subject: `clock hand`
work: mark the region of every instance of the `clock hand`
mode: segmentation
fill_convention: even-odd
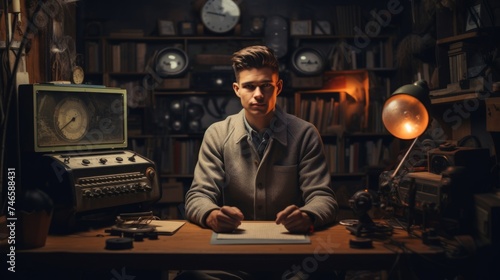
[[[207,11],[208,14],[211,14],[225,17],[227,15],[225,14],[215,12]]]
[[[72,122],[74,122],[76,119],[76,117],[72,117],[70,121],[65,124],[65,125],[60,128],[60,130],[62,130]]]

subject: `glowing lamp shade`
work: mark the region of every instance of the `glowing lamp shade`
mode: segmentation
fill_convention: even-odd
[[[382,121],[387,130],[393,135],[398,138],[407,140],[416,138],[424,133],[428,126],[430,117],[429,116],[428,110],[430,102],[429,95],[429,91],[425,81],[419,81],[410,85],[405,85],[397,89],[385,102],[382,113]]]

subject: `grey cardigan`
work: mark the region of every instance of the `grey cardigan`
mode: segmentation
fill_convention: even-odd
[[[245,220],[275,220],[277,213],[293,203],[314,217],[314,227],[320,227],[333,223],[337,217],[338,205],[331,184],[331,177],[328,170],[321,138],[316,128],[311,124],[293,115],[285,113],[278,106],[275,112],[276,118],[272,125],[273,134],[265,150],[261,160],[250,140],[244,122],[244,110],[221,121],[214,123],[207,128],[199,153],[198,162],[195,168],[192,185],[186,194],[185,207],[187,219],[203,227],[207,216],[211,211],[225,205],[238,207],[244,215]]]

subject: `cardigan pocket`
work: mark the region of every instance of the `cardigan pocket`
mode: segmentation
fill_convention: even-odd
[[[269,192],[271,200],[277,206],[282,210],[282,208],[292,204],[298,204],[301,200],[301,196],[297,178],[298,174],[298,169],[297,165],[289,165],[287,166],[273,166],[270,173],[271,184],[270,187],[271,191]]]

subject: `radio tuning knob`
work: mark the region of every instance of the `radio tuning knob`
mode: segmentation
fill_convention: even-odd
[[[82,164],[86,165],[90,164],[90,161],[87,159],[83,159],[82,162]]]
[[[154,168],[150,167],[148,167],[145,173],[146,173],[146,177],[150,180],[153,180],[154,179],[156,174],[155,175],[155,171]]]
[[[136,154],[135,153],[127,159],[129,159],[129,161],[135,162],[135,158]]]
[[[149,192],[150,190],[151,192],[152,188],[150,185],[146,184],[143,186],[143,188],[144,190]]]
[[[121,162],[123,161],[123,158],[121,157],[116,157],[116,161]]]
[[[99,161],[100,163],[105,164],[107,161],[107,159],[105,158],[100,158]]]
[[[89,197],[89,198],[93,196],[91,191],[89,190],[84,190],[83,193],[84,198],[85,197]]]

